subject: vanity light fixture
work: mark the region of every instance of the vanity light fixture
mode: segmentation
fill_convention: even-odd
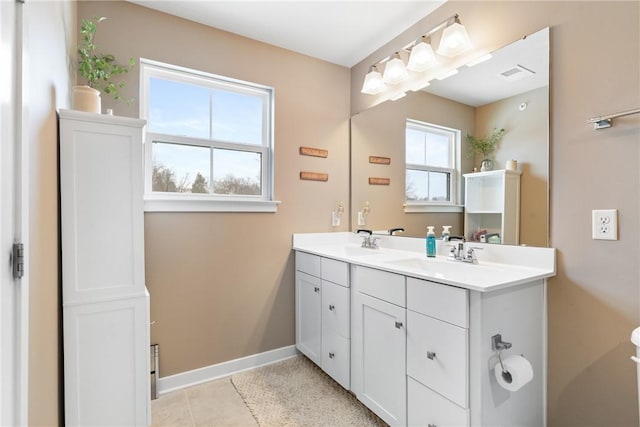
[[[419,43],[418,41],[412,48],[411,47],[409,60],[407,65],[407,69],[417,72],[421,72],[426,70],[431,67],[435,66],[438,62],[432,47],[431,44],[431,37],[422,36]]]
[[[364,83],[361,92],[367,94],[375,95],[380,93],[385,90],[386,86],[383,80],[382,74],[376,69],[378,68],[374,65],[370,67],[369,71],[365,77]]]
[[[459,15],[455,14],[435,26],[412,42],[395,51],[392,55],[375,62],[366,75],[361,93],[378,95],[390,87],[386,85],[396,85],[405,81],[410,80],[410,88],[405,90],[417,91],[425,87],[433,77],[425,74],[419,75],[439,64],[439,62],[431,45],[431,36],[442,30],[437,54],[452,58],[466,51],[472,47],[466,30],[460,21]],[[377,71],[376,65],[386,64],[383,76]],[[451,75],[457,73],[456,69],[445,75],[441,75],[440,80]],[[400,98],[402,94],[394,94],[395,99]],[[406,65],[403,57],[409,56]],[[412,71],[416,74],[409,74],[407,70]],[[445,64],[444,69],[451,68]]]
[[[397,84],[403,81],[408,78],[408,73],[405,65],[403,60],[397,51],[392,58],[386,63],[383,78],[383,82],[389,84]]]
[[[453,22],[446,27],[443,31],[437,53],[440,55],[448,57],[454,57],[466,51],[472,47],[470,40],[465,28],[461,23],[458,15],[455,15]]]

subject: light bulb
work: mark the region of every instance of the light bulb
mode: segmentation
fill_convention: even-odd
[[[444,56],[451,57],[459,55],[472,47],[471,43],[465,28],[456,16],[454,23],[446,27],[443,31],[437,53]]]
[[[383,79],[384,82],[390,84],[397,84],[403,81],[408,78],[408,73],[403,60],[401,58],[397,51],[393,58],[389,60],[386,64]]]
[[[378,72],[376,66],[372,66],[369,71],[365,77],[364,83],[361,92],[367,94],[375,95],[381,93],[386,87],[383,81],[383,78],[380,72]]]
[[[407,69],[417,72],[422,72],[438,63],[433,50],[431,44],[426,41],[421,41],[421,42],[412,47],[407,67]]]

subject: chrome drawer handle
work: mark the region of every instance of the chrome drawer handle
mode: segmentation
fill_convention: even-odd
[[[431,360],[434,360],[436,357],[436,353],[434,352],[428,351],[427,354],[427,358]]]
[[[320,288],[318,287],[314,287],[314,292],[318,293],[320,290]]]
[[[329,358],[333,359],[335,357],[335,353],[331,352],[329,354]]]
[[[430,424],[432,423],[428,424],[428,427],[437,427],[437,425],[435,424]]]
[[[402,328],[403,324],[404,323],[396,321],[395,323],[395,327],[398,329]]]
[[[335,307],[334,305],[329,305],[329,310],[332,311],[336,308]]]

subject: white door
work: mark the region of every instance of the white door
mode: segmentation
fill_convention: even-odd
[[[0,198],[1,202],[0,209],[0,425],[27,425],[27,365],[28,361],[27,334],[28,294],[26,275],[21,279],[14,279],[11,262],[13,242],[27,237],[21,231],[26,228],[27,223],[23,220],[26,209],[22,206],[23,192],[22,166],[27,158],[21,143],[23,127],[22,112],[22,64],[23,58],[22,21],[23,5],[13,1],[0,1]]]
[[[361,373],[358,377],[361,381],[357,397],[376,414],[390,425],[406,425],[406,310],[393,304],[359,293],[357,295],[359,308],[356,313],[359,317],[358,322],[361,326],[357,342],[361,349],[361,358],[356,362]]]

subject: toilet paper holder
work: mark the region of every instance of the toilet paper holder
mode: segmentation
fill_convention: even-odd
[[[492,348],[497,354],[499,362],[501,367],[503,379],[510,385],[512,381],[512,376],[509,372],[505,370],[501,357],[501,351],[511,348],[512,343],[502,341],[502,337],[501,334],[497,334],[491,337]]]
[[[499,352],[508,349],[512,347],[512,343],[502,341],[502,337],[500,333],[495,335],[491,337],[492,350]]]

